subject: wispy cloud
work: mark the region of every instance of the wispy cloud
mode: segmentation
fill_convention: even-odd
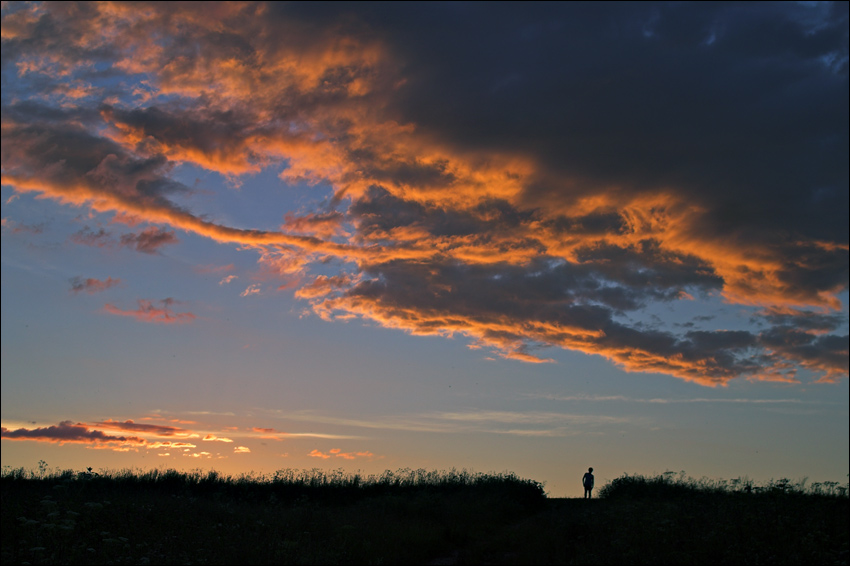
[[[211,441],[229,443],[233,443],[234,441],[232,439],[224,437],[219,437],[213,434],[208,434],[203,437],[202,441]]]
[[[45,224],[43,223],[32,225],[17,222],[5,217],[0,220],[3,230],[7,230],[14,234],[40,234],[44,232]],[[13,198],[7,199],[7,204]]]
[[[75,243],[95,247],[108,247],[114,245],[114,241],[111,233],[99,227],[97,231],[93,231],[89,226],[86,226],[71,235],[69,239]]]
[[[142,299],[138,300],[138,309],[134,310],[123,310],[111,304],[106,304],[103,309],[110,314],[130,317],[143,322],[170,324],[175,324],[188,323],[193,321],[198,317],[190,312],[175,313],[170,306],[176,302],[174,299],[168,298],[157,302],[161,305],[157,307],[152,301]]]
[[[375,455],[371,452],[366,451],[364,452],[343,452],[341,449],[335,448],[330,450],[326,453],[314,448],[308,455],[310,457],[323,459],[340,458],[347,460],[353,460],[361,458],[372,459]]]
[[[153,441],[148,443],[146,447],[153,449],[167,448],[168,449],[179,449],[183,450],[196,448],[198,446],[190,442],[170,441]]]
[[[338,426],[385,430],[400,430],[452,434],[467,434],[473,432],[524,435],[566,436],[574,434],[573,427],[581,427],[585,429],[634,423],[634,419],[628,417],[532,411],[525,412],[513,411],[498,411],[469,409],[464,411],[423,413],[407,415],[395,415],[379,416],[369,419],[356,419],[323,414],[311,411],[288,412],[278,416],[288,420],[312,422]],[[526,428],[519,428],[515,425],[521,425]]]
[[[157,253],[161,247],[175,244],[179,242],[174,231],[171,231],[156,227],[148,227],[138,233],[131,233],[122,235],[119,243],[123,246],[132,248],[140,252],[148,254],[153,254]]]
[[[252,427],[250,430],[254,432],[260,433],[263,434],[271,434],[282,433],[273,428],[256,427]]]
[[[236,413],[228,411],[185,411],[184,414],[190,415],[201,416],[205,416],[209,415],[214,416],[223,416],[232,417],[236,416]]]
[[[199,266],[194,269],[199,273],[210,273],[214,274],[219,273],[228,272],[233,270],[235,266],[231,263],[226,265],[211,265]]]
[[[180,243],[174,232],[158,227],[148,227],[138,232],[125,233],[116,237],[112,232],[100,227],[96,230],[92,230],[88,225],[83,227],[68,238],[74,243],[93,247],[108,248],[117,246],[129,248],[139,252],[151,255],[158,253],[161,247]]]
[[[539,398],[560,401],[593,402],[617,402],[651,404],[747,404],[782,405],[813,404],[827,404],[823,401],[809,401],[797,399],[769,399],[747,398],[639,398],[617,395],[583,395],[533,394],[526,397]]]
[[[303,432],[281,431],[273,428],[261,427],[252,427],[250,430],[255,433],[258,433],[262,438],[279,440],[283,440],[289,438],[311,438],[334,439],[360,439],[364,437],[347,434],[320,433],[318,432]]]
[[[245,297],[258,294],[261,292],[261,288],[260,284],[252,284],[243,291],[239,296]]]
[[[85,292],[91,294],[102,292],[110,288],[121,284],[121,280],[116,278],[109,277],[105,280],[101,280],[94,278],[88,278],[84,279],[80,277],[74,277],[69,280],[71,285],[71,292],[74,293]]]

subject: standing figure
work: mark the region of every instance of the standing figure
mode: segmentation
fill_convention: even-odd
[[[584,475],[582,479],[582,483],[584,488],[584,498],[591,498],[591,493],[594,486],[594,477],[592,473],[594,468],[590,467]]]

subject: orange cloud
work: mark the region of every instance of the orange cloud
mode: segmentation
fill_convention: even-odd
[[[156,441],[147,443],[147,448],[156,449],[163,448],[188,449],[194,448],[198,447],[194,444],[186,442],[160,441]]]
[[[219,442],[232,443],[233,441],[234,440],[228,438],[222,437],[218,437],[213,434],[207,434],[203,439],[203,441],[215,441]]]
[[[2,438],[10,440],[28,440],[63,444],[68,442],[76,443],[108,446],[114,448],[120,448],[128,446],[142,446],[146,444],[145,440],[136,436],[114,436],[106,434],[99,430],[90,429],[86,424],[75,424],[70,421],[64,421],[56,425],[31,429],[21,428],[12,430],[2,427]]]
[[[145,300],[138,300],[139,309],[135,310],[123,310],[110,304],[104,305],[104,309],[107,313],[123,316],[128,316],[143,322],[148,322],[170,324],[175,324],[192,322],[197,316],[189,312],[175,313],[170,309],[170,305],[174,303],[173,299],[165,299],[160,302],[162,307],[156,307],[151,301]]]
[[[121,284],[121,280],[108,277],[104,281],[94,278],[83,279],[79,277],[75,277],[70,280],[71,286],[71,292],[76,293],[84,291],[87,293],[92,294],[104,291],[110,288]]]
[[[343,229],[344,216],[341,212],[333,211],[334,212],[317,213],[313,213],[300,216],[296,216],[292,213],[285,214],[285,223],[281,226],[281,230],[307,234],[327,239],[336,236],[350,236],[350,234]]]
[[[261,286],[258,284],[252,284],[247,287],[239,296],[245,297],[261,293]]]
[[[358,452],[342,452],[341,449],[336,448],[330,449],[328,453],[324,453],[316,449],[312,450],[308,455],[312,457],[323,459],[328,459],[336,457],[348,460],[353,460],[359,458],[373,458],[374,454],[368,451]]]
[[[726,302],[751,307],[797,310],[792,322],[805,325],[809,311],[839,312],[847,281],[846,229],[833,241],[819,233],[791,232],[783,223],[755,222],[772,216],[742,212],[750,204],[734,192],[758,182],[747,168],[739,179],[709,178],[710,160],[693,167],[698,180],[679,172],[680,154],[653,164],[621,151],[633,170],[616,162],[581,165],[598,158],[582,149],[609,137],[615,150],[629,135],[599,130],[580,139],[542,124],[539,140],[523,125],[522,143],[477,138],[475,132],[410,120],[404,86],[416,69],[387,37],[353,17],[344,24],[319,25],[273,5],[249,3],[215,4],[202,11],[175,3],[138,6],[100,3],[23,8],[3,18],[4,41],[18,74],[53,80],[48,96],[82,105],[97,91],[87,70],[94,57],[109,58],[113,70],[146,77],[130,99],[120,96],[88,106],[88,116],[49,119],[14,104],[3,117],[3,184],[69,205],[112,214],[115,222],[164,226],[122,236],[121,243],[148,254],[177,241],[174,229],[256,250],[263,280],[274,278],[326,320],[361,318],[419,335],[460,336],[505,358],[532,363],[551,362],[536,352],[551,346],[604,356],[627,371],[660,372],[706,385],[721,385],[737,377],[793,380],[802,367],[831,382],[847,375],[847,346],[835,319],[819,329],[795,330],[787,320],[753,311],[773,327],[745,332],[660,330],[623,321],[626,314],[640,315],[646,306],[719,294]],[[234,228],[193,213],[174,198],[193,191],[172,179],[173,167],[186,162],[223,175],[234,185],[262,170],[275,169],[284,183],[328,184],[334,196],[315,210],[286,213],[279,231]],[[168,302],[141,301],[134,312],[107,305],[105,311],[149,322],[191,322],[195,314],[173,312]],[[85,228],[70,238],[78,243],[108,245],[109,233]],[[316,265],[342,265],[337,274],[310,274]],[[261,284],[252,284],[241,295],[259,294]],[[49,19],[52,38],[42,36]]]
[[[834,380],[839,375],[846,375],[846,341],[834,336],[797,335],[803,342],[798,350],[771,346],[771,333],[690,331],[683,336],[660,332],[643,332],[614,321],[608,308],[575,304],[557,285],[563,275],[569,273],[569,266],[555,267],[548,276],[539,275],[537,297],[526,288],[525,299],[515,296],[511,281],[520,271],[459,269],[442,265],[406,266],[400,264],[392,270],[382,269],[382,282],[364,280],[346,289],[322,287],[336,292],[326,298],[314,293],[313,308],[324,318],[331,320],[341,313],[345,316],[352,314],[418,335],[469,336],[475,345],[493,348],[504,357],[526,361],[548,361],[531,352],[530,348],[550,345],[605,356],[627,371],[664,373],[709,386],[723,385],[737,376],[748,375],[758,378],[775,379],[778,374],[793,379],[793,373],[785,361],[791,359]],[[403,280],[417,280],[433,293],[410,294]],[[768,354],[757,360],[749,358],[752,350],[769,347]],[[500,274],[502,285],[493,287],[489,273]],[[824,320],[825,328],[834,328],[839,319]],[[538,304],[547,305],[546,310],[535,311]],[[547,279],[554,285],[549,289]],[[598,292],[609,292],[603,287]]]
[[[196,444],[182,440],[150,440],[144,437],[167,438],[171,437],[188,438],[200,436],[184,428],[167,425],[140,423],[131,420],[119,421],[109,419],[92,423],[74,423],[65,420],[57,425],[46,427],[9,429],[2,427],[2,438],[12,440],[27,440],[44,442],[89,444],[93,448],[121,451],[142,448],[153,450],[173,449],[186,451],[196,448]],[[210,433],[204,436],[203,441],[232,443],[233,440]],[[108,434],[109,430],[136,433],[130,436]],[[191,424],[193,422],[173,420],[182,424]],[[249,451],[246,447],[238,452]]]

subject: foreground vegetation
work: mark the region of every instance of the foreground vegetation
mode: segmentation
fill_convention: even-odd
[[[319,471],[280,471],[272,476],[225,476],[215,472],[160,470],[140,472],[49,472],[42,466],[38,471],[4,470],[0,479],[2,498],[2,564],[33,564],[847,564],[850,517],[846,487],[830,482],[808,486],[783,480],[756,487],[745,481],[700,481],[669,473],[655,477],[623,476],[599,489],[599,499],[548,499],[540,483],[507,474],[476,474],[465,471],[402,470],[369,477]]]

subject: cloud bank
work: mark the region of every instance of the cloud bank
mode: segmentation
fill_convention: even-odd
[[[457,336],[510,360],[550,362],[546,349],[560,348],[600,355],[627,371],[661,373],[713,387],[740,377],[794,382],[802,370],[825,382],[848,375],[847,319],[848,253],[848,9],[846,3],[786,4],[562,4],[428,5],[219,3],[200,9],[189,4],[107,3],[12,4],[3,7],[2,183],[15,190],[148,225],[119,244],[153,255],[164,245],[179,245],[176,230],[255,250],[262,266],[325,320],[363,319],[418,335]],[[223,175],[236,187],[262,170],[274,170],[283,182],[329,186],[334,196],[300,212],[282,210],[278,231],[233,227],[178,204],[194,190],[172,178],[178,164],[189,164]],[[709,303],[720,299],[744,309],[750,317],[735,328],[653,325],[640,321],[652,306]],[[107,312],[158,322],[187,322],[195,316],[143,301],[135,312],[106,305]],[[96,246],[107,234],[90,230],[77,236],[77,242]]]

